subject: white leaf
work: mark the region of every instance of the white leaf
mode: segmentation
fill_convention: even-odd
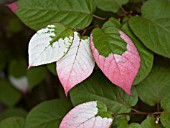
[[[89,77],[92,72],[95,65],[94,59],[93,59],[91,51],[90,46],[89,38],[81,37],[84,39],[80,39],[80,38],[77,32],[74,32],[74,38],[73,43],[68,52],[62,59],[57,62],[57,73],[61,83],[62,83],[63,86],[66,94],[67,96],[68,91],[76,85],[84,80],[88,77]]]
[[[104,117],[104,118],[98,115],[97,101],[93,101],[85,103],[84,103],[77,106],[70,111],[63,119],[61,123],[59,128],[109,128],[112,123],[113,119],[112,118],[108,118]]]
[[[23,77],[16,78],[12,76],[9,76],[9,79],[13,86],[20,90],[21,92],[25,93],[28,91],[29,83],[28,85],[28,80],[26,76],[21,76]]]
[[[63,57],[67,52],[72,43],[73,38],[73,34],[72,30],[66,29],[65,28],[63,25],[59,24],[54,24],[56,25],[48,25],[47,27],[40,30],[32,37],[29,43],[29,52],[28,50],[29,56],[29,67],[41,65],[51,63],[57,61]]]

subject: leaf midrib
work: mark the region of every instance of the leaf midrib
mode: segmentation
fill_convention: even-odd
[[[164,27],[160,24],[153,20],[149,19],[145,17],[140,17],[143,18],[145,20],[152,22],[152,23],[157,25],[164,30],[169,33],[170,33],[170,31]]]

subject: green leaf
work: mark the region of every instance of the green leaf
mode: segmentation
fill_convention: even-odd
[[[142,128],[142,126],[137,123],[132,123],[125,128]]]
[[[170,95],[169,95],[165,97],[161,100],[161,106],[164,110],[164,114],[163,112],[160,117],[161,121],[161,123],[162,123],[164,127],[169,128],[170,128]]]
[[[135,88],[132,89],[133,96],[130,96],[127,94],[120,88],[114,85],[98,70],[99,71],[95,70],[97,71],[94,71],[90,78],[80,84],[72,89],[70,92],[70,94],[71,100],[74,106],[75,106],[82,103],[95,100],[105,103],[109,111],[111,111],[115,113],[121,113],[130,112],[131,110],[131,106],[133,106],[137,103],[138,99],[137,93]]]
[[[72,106],[68,101],[64,100],[52,100],[50,101],[46,101],[38,105],[30,111],[30,112],[27,116],[25,126],[25,128],[55,128],[59,127],[59,125],[62,119],[66,114],[72,107]]]
[[[67,0],[54,0],[56,1],[48,0],[21,0],[17,2],[17,3],[19,7],[17,11],[16,12],[20,19],[27,25],[32,28],[37,30],[48,25],[49,24],[56,22],[62,23],[68,27],[69,28],[73,28],[82,29],[88,26],[91,22],[93,17],[93,13],[95,10],[95,5],[92,0]]]
[[[21,108],[11,108],[4,110],[0,116],[0,120],[5,118],[17,116],[20,117],[26,117],[27,113],[26,110],[25,110]]]
[[[27,64],[25,59],[21,58],[22,59],[16,59],[11,61],[9,65],[8,72],[10,76],[13,76],[17,78],[18,77],[24,76],[26,73],[27,68]]]
[[[112,118],[112,113],[108,111],[107,112],[107,108],[105,104],[101,102],[97,102],[98,114],[96,115],[99,115],[101,117],[106,118],[104,117],[108,118]]]
[[[129,2],[134,3],[142,2],[142,0],[129,0]]]
[[[6,61],[5,56],[2,50],[0,48],[0,71],[4,68],[5,68]]]
[[[133,33],[130,29],[128,25],[129,24],[124,24],[126,25],[123,25],[122,29],[130,38],[133,42],[137,48],[139,52],[141,60],[141,65],[138,73],[136,77],[134,83],[133,81],[133,85],[135,85],[142,81],[149,73],[150,72],[153,65],[153,60],[154,58],[153,53],[144,46]]]
[[[156,121],[155,117],[147,117],[141,124],[142,128],[165,128],[160,124],[156,124],[155,121]]]
[[[110,55],[111,53],[115,54],[119,54],[120,55],[124,53],[124,52],[128,50],[126,48],[127,44],[121,37],[118,29],[114,27],[106,27],[102,29],[98,28],[93,29],[92,34],[93,38],[93,42],[95,47],[98,51],[100,55],[102,55],[106,57]]]
[[[6,119],[5,119],[0,122],[0,128],[24,128],[24,118],[18,117],[11,117]]]
[[[118,124],[117,128],[126,128],[128,125],[128,121],[124,119],[120,120],[120,122]]]
[[[56,69],[56,62],[54,63],[48,64],[47,67],[53,74],[53,75],[57,76]]]
[[[118,11],[119,9],[120,7],[121,9],[121,6],[129,2],[127,1],[129,0],[95,0],[97,7],[102,10],[105,11],[113,12],[114,13]]]
[[[170,2],[166,0],[157,0],[155,3],[155,0],[148,0],[150,1],[146,2],[142,8],[141,13],[142,11],[142,17],[135,17],[131,18],[129,23],[131,28],[137,37],[143,42],[146,47],[150,49],[156,53],[166,57],[169,57],[170,59],[170,39],[169,41],[170,33],[170,22],[168,22],[170,19]]]
[[[159,57],[155,59],[154,65],[150,73],[146,79],[145,79],[137,86],[137,90],[140,98],[143,102],[151,106],[153,106],[157,103],[160,103],[161,99],[166,96],[169,95],[170,89],[170,68],[169,66],[170,60],[164,59],[163,59]]]
[[[39,67],[33,67],[28,70],[27,69],[27,74],[29,85],[29,89],[31,89],[41,82],[45,77],[46,77],[47,73],[46,67],[42,66],[37,66]]]
[[[165,112],[166,113],[162,113],[160,117],[161,122],[164,127],[166,128],[170,128],[170,111],[169,113]]]
[[[103,24],[102,29],[106,28],[107,27],[115,27],[119,29],[121,28],[121,26],[120,22],[116,19],[112,17],[110,19]]]
[[[1,79],[0,82],[0,101],[6,105],[10,107],[14,106],[20,99],[21,98],[21,94],[14,88],[12,86],[7,80],[3,79]]]

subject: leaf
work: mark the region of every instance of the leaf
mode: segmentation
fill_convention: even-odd
[[[92,101],[90,102],[84,103],[77,106],[70,111],[63,119],[61,123],[59,128],[79,128],[77,127],[86,128],[109,128],[113,120],[112,118],[104,117],[102,117],[99,115],[98,114],[100,108],[98,108],[98,104],[100,104],[96,101]]]
[[[170,45],[169,41],[170,33],[170,22],[168,22],[170,19],[170,2],[166,0],[157,0],[157,2],[154,1],[156,0],[150,0],[146,2],[142,8],[141,13],[142,13],[142,17],[135,17],[131,18],[129,23],[131,28],[135,34],[142,42],[145,46],[153,51],[158,54],[170,58]]]
[[[1,79],[0,82],[0,101],[6,105],[7,106],[11,107],[15,105],[20,99],[21,98],[21,94],[16,90],[15,91],[15,87],[14,89],[11,84],[5,79]]]
[[[11,10],[11,11],[15,12],[18,8],[17,2],[13,2],[13,3],[7,5],[7,8],[8,6]]]
[[[93,13],[95,10],[95,5],[92,0],[70,0],[72,1],[64,0],[54,0],[56,1],[50,0],[21,0],[17,2],[17,3],[19,7],[18,8],[16,11],[16,13],[23,22],[30,27],[36,30],[37,30],[49,24],[59,22],[57,23],[61,23],[65,25],[69,28],[73,28],[82,29],[88,26],[91,22],[93,17]]]
[[[138,100],[138,96],[135,87],[132,88],[132,92],[133,96],[130,96],[123,91],[123,90],[118,87],[113,85],[102,73],[101,71],[97,70],[95,70],[91,76],[88,79],[77,86],[70,91],[70,97],[73,104],[75,106],[82,103],[95,100],[100,101],[107,105],[108,110],[116,114],[125,113],[127,113],[131,111],[131,106],[135,106]],[[115,123],[115,120],[114,121]]]
[[[161,114],[160,119],[163,126],[167,128],[170,128],[170,95],[169,95],[165,97],[161,100],[161,106],[164,111],[165,112]]]
[[[153,106],[157,103],[160,103],[161,99],[169,94],[170,90],[170,70],[169,63],[170,61],[166,59],[160,57],[156,57],[155,60],[154,65],[151,71],[147,77],[142,82],[137,85],[137,89],[140,99],[145,103],[151,106]]]
[[[54,62],[55,63],[48,64],[47,67],[49,70],[53,75],[57,76],[56,69],[56,63]]]
[[[58,128],[60,123],[62,119],[65,115],[72,107],[72,106],[68,101],[64,100],[52,100],[50,101],[46,101],[38,105],[30,111],[26,118],[25,127],[26,128]]]
[[[0,122],[0,128],[24,128],[24,118],[18,117],[11,117],[6,119],[5,119]]]
[[[91,53],[90,46],[89,38],[87,37],[80,37],[78,33],[76,32],[74,32],[74,38],[73,43],[68,52],[62,59],[57,62],[57,72],[59,79],[63,86],[66,94],[67,96],[68,91],[76,85],[84,80],[88,77],[89,77],[92,72],[95,65],[95,63]]]
[[[18,78],[11,76],[9,76],[9,79],[13,86],[19,90],[23,93],[26,93],[27,92],[29,87],[28,80],[26,76],[23,76]]]
[[[147,117],[141,124],[142,128],[164,128],[161,124],[157,124],[155,123],[156,119],[153,117]]]
[[[125,128],[142,128],[142,126],[137,123],[132,123]]]
[[[72,43],[73,39],[73,34],[72,30],[64,28],[66,27],[60,24],[55,24],[53,25],[48,25],[47,27],[40,30],[32,37],[29,43],[29,51],[28,49],[29,57],[29,68],[33,66],[37,66],[50,63],[57,61],[63,57],[68,51]]]
[[[47,75],[47,69],[43,66],[37,66],[39,67],[34,67],[28,70],[27,71],[27,76],[29,84],[29,90],[33,89],[34,87],[44,80]]]
[[[121,26],[120,22],[116,19],[112,17],[110,18],[109,19],[109,20],[104,23],[102,27],[102,29],[104,29],[108,27],[114,27],[120,29],[121,27]]]
[[[28,80],[26,76],[26,72],[27,66],[26,60],[23,58],[19,58],[21,59],[17,59],[10,61],[10,64],[8,68],[9,78],[10,81],[13,86],[22,92],[25,93],[28,91],[29,85]]]
[[[27,63],[25,59],[24,58],[21,58],[17,59],[11,60],[8,68],[8,72],[9,76],[12,76],[18,78],[26,75],[27,65]]]
[[[91,44],[92,53],[95,60],[98,66],[111,82],[120,87],[128,94],[131,95],[131,87],[134,80],[138,72],[140,65],[140,57],[137,50],[135,46],[131,40],[124,32],[120,31],[116,28],[112,27],[107,27],[103,29],[101,29],[97,28],[92,31],[92,34],[90,38]]]
[[[15,116],[20,117],[21,117],[25,118],[27,114],[27,111],[21,108],[10,108],[6,109],[2,112],[0,116],[0,120],[10,117],[17,117]]]
[[[144,46],[132,32],[129,27],[128,24],[124,24],[122,28],[122,29],[130,38],[133,42],[137,48],[140,55],[141,60],[140,65],[141,63],[139,71],[133,83],[133,85],[135,85],[142,81],[149,73],[150,72],[153,65],[153,60],[154,58],[153,53]]]
[[[127,1],[129,0],[95,0],[96,4],[98,8],[104,11],[107,11],[115,13],[119,10],[120,7],[121,9],[121,6],[129,2]]]
[[[121,120],[118,124],[117,128],[126,128],[128,125],[128,121],[124,119],[125,120]]]

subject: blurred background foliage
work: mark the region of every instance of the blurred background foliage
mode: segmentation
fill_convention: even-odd
[[[65,98],[64,93],[62,88],[55,73],[55,64],[51,64],[47,66],[41,66],[32,68],[27,71],[28,63],[28,55],[27,51],[28,43],[31,37],[35,32],[24,25],[17,17],[14,13],[13,13],[4,5],[15,0],[0,0],[0,120],[7,117],[14,116],[21,116],[25,117],[28,111],[33,107],[42,101],[56,98],[60,97]]]

